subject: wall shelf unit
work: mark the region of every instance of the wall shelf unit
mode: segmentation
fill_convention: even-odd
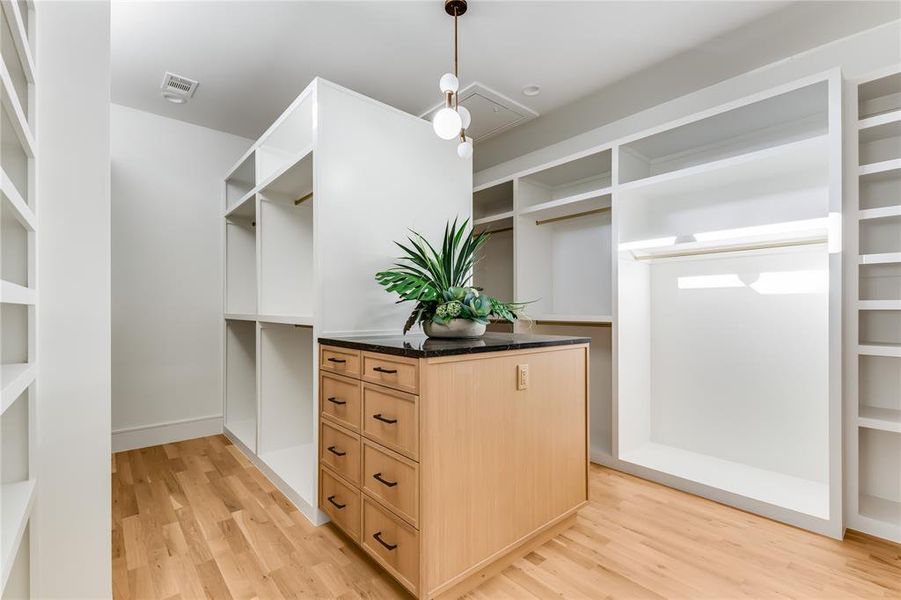
[[[471,217],[471,162],[458,159],[455,149],[434,136],[429,123],[318,78],[312,82],[226,175],[223,192],[225,277],[223,315],[224,431],[315,525],[327,520],[318,507],[318,378],[318,336],[325,334],[399,333],[407,314],[372,279],[374,272],[393,263],[398,252],[391,240],[405,238],[409,227],[430,236],[440,235],[446,219]]]
[[[857,118],[857,140],[848,150],[849,166],[858,172],[849,194],[849,207],[858,217],[848,225],[847,253],[859,259],[848,263],[849,308],[847,313],[848,331],[854,342],[847,364],[848,380],[846,399],[846,463],[848,467],[846,487],[848,527],[901,543],[901,311],[901,159],[901,72],[896,69],[850,84],[856,91],[856,102],[850,102],[851,116]]]
[[[0,551],[0,597],[29,597],[33,577],[31,565],[31,518],[38,488],[35,456],[38,365],[36,347],[37,274],[36,253],[38,229],[38,209],[33,185],[37,147],[35,135],[35,65],[32,45],[35,24],[34,7],[31,2],[3,2],[0,18],[0,398],[2,405],[0,416]]]

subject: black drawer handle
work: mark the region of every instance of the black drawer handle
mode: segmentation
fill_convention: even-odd
[[[344,359],[340,359],[332,357],[330,357],[327,359],[329,362],[338,363],[345,363],[348,362]]]
[[[336,496],[332,495],[327,498],[327,500],[337,508],[340,510],[345,508],[347,504],[341,504],[335,501]]]
[[[381,477],[382,473],[380,472],[373,475],[374,480],[375,479],[384,485],[388,487],[393,487],[399,483],[395,481],[394,482],[386,480]]]
[[[383,417],[381,413],[376,413],[378,414],[373,415],[373,418],[382,422],[389,424],[395,424],[397,421],[397,419],[394,419]]]
[[[346,452],[344,452],[337,450],[335,446],[331,446],[326,449],[331,452],[337,456],[342,456],[346,455]]]
[[[374,533],[373,538],[390,551],[392,551],[397,548],[397,544],[390,544],[381,539],[381,531]]]
[[[397,373],[397,369],[386,369],[382,367],[374,367],[373,370],[377,372],[389,374],[393,374]]]
[[[347,404],[347,402],[342,400],[339,400],[335,397],[330,397],[326,399],[329,402],[338,405],[343,405]]]

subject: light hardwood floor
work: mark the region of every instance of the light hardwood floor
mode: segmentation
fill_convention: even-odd
[[[901,598],[901,547],[852,533],[842,543],[593,465],[590,474],[590,504],[580,512],[576,526],[537,549],[468,595],[480,599],[521,598]],[[112,490],[113,512],[112,537],[114,598],[169,599],[393,598],[405,597],[406,593],[330,525],[314,528],[224,436],[216,436],[117,454],[113,458]]]

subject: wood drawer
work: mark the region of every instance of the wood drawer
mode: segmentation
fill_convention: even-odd
[[[358,380],[330,374],[325,372],[320,372],[320,408],[323,415],[336,421],[349,429],[356,432],[360,431],[361,411],[361,385]]]
[[[331,517],[332,521],[338,526],[349,536],[359,543],[361,526],[361,495],[358,490],[348,485],[329,471],[326,467],[322,466],[320,470],[320,508]]]
[[[320,368],[353,377],[360,378],[360,352],[357,350],[327,346],[320,346]]]
[[[363,439],[363,474],[361,488],[372,496],[380,500],[415,527],[418,523],[419,503],[419,479],[418,464],[373,442]]]
[[[368,553],[405,587],[415,594],[418,586],[419,562],[419,545],[418,532],[364,495],[362,499],[363,509],[363,529],[361,544]]]
[[[362,427],[364,435],[395,451],[414,459],[418,459],[419,443],[419,405],[418,396],[379,386],[366,383],[362,384],[363,409],[363,420]]]
[[[360,444],[360,436],[341,427],[333,424],[326,420],[321,420],[320,441],[320,461],[333,469],[336,473],[355,485],[360,486],[361,449]]]
[[[419,364],[417,359],[373,353],[363,352],[362,357],[362,379],[375,383],[416,394],[419,386]]]

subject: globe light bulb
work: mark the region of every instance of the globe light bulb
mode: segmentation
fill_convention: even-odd
[[[462,127],[462,121],[460,115],[452,108],[445,107],[439,110],[433,118],[432,122],[435,133],[441,138],[446,140],[450,140],[457,136],[460,132]]]
[[[471,138],[467,137],[466,136],[465,141],[460,142],[457,148],[457,153],[460,158],[468,158],[472,156],[473,152],[473,144]]]
[[[459,82],[457,77],[452,73],[446,73],[440,78],[439,85],[441,92],[446,94],[458,91]]]
[[[456,108],[459,113],[462,121],[462,129],[467,129],[471,123],[471,115],[469,111],[463,106],[461,105]]]

